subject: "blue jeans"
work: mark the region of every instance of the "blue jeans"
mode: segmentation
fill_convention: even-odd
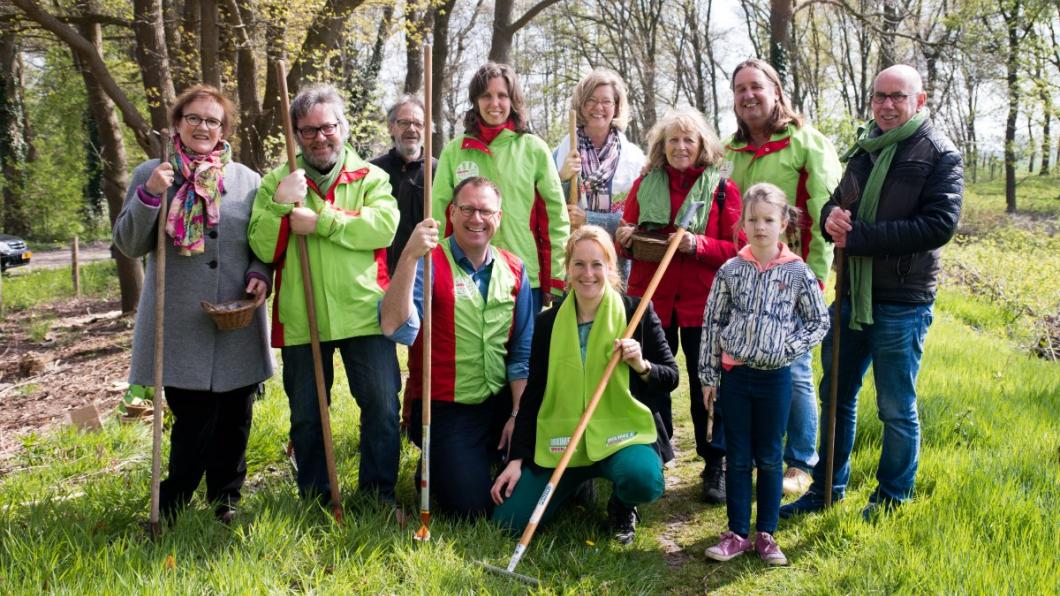
[[[761,532],[775,533],[778,522],[783,478],[783,437],[788,424],[788,416],[792,395],[792,376],[789,367],[772,370],[760,370],[738,365],[730,371],[722,370],[720,386],[720,403],[725,415],[725,435],[727,448],[726,497],[729,530],[744,537],[748,536],[751,516],[752,468],[757,467],[758,471],[756,500],[758,504],[756,529]]]
[[[790,413],[787,428],[787,438],[783,461],[790,467],[794,467],[810,472],[818,461],[817,449],[818,405],[816,391],[813,381],[812,360],[812,352],[808,352],[790,364],[792,387],[792,395]]]
[[[867,369],[872,363],[877,397],[878,415],[883,424],[882,448],[877,474],[878,486],[868,500],[873,503],[886,501],[901,502],[911,497],[918,464],[920,436],[915,387],[927,331],[933,319],[932,304],[877,303],[873,305],[873,323],[858,331],[849,328],[851,308],[849,299],[844,299],[842,305],[834,463],[833,478],[833,498],[843,498],[850,478],[850,457],[856,433],[857,399]],[[832,337],[831,331],[822,343],[823,376],[820,389],[822,412],[828,412],[831,387]],[[814,467],[812,493],[824,494],[825,459]],[[820,451],[825,454],[828,444],[827,425],[822,425]],[[830,309],[833,327],[835,323],[834,305]]]
[[[435,401],[431,403],[430,492],[440,510],[458,517],[471,518],[489,515],[494,508],[489,492],[493,482],[492,468],[501,462],[502,452],[497,449],[502,429],[512,408],[510,393],[506,388],[481,404],[465,404]],[[422,449],[422,400],[412,400],[409,433],[411,441]],[[416,485],[420,486],[422,467],[417,461]]]
[[[394,343],[381,335],[371,335],[321,343],[324,374],[329,404],[334,375],[333,356],[336,349],[340,352],[347,376],[350,390],[360,409],[359,489],[377,492],[383,500],[393,501],[399,463],[398,400],[400,376]],[[298,468],[297,479],[300,494],[303,498],[327,500],[330,490],[325,457],[311,346],[306,344],[281,348],[283,363],[283,384],[289,400],[291,415],[290,437],[294,445]]]

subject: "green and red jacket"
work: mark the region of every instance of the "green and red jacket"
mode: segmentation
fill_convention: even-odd
[[[838,184],[843,171],[833,144],[822,134],[810,125],[798,127],[790,126],[772,136],[770,141],[759,147],[729,139],[726,144],[727,157],[733,164],[731,179],[745,191],[754,184],[762,182],[772,183],[785,192],[790,203],[801,210],[798,234],[790,243],[790,248],[806,262],[822,284],[826,281],[833,257],[832,244],[825,241],[819,229],[818,221],[823,207]]]
[[[546,289],[557,295],[562,295],[564,289],[563,272],[563,252],[570,228],[560,180],[549,149],[543,140],[530,133],[519,134],[505,129],[488,145],[474,136],[463,135],[450,141],[440,154],[433,185],[433,213],[449,230],[448,210],[455,186],[464,179],[473,176],[481,176],[493,181],[501,191],[503,217],[492,243],[513,253],[525,262],[532,288]]]
[[[493,265],[485,302],[475,281],[457,262],[447,239],[439,243],[431,254],[433,266],[431,364],[431,400],[468,404],[478,404],[497,394],[508,381],[509,344],[515,325],[517,301],[522,288],[524,264],[517,256],[498,248],[491,246]],[[409,377],[406,387],[406,399],[422,399],[423,333],[420,333],[410,348],[408,361]]]
[[[364,162],[348,144],[342,170],[331,189],[321,190],[307,179],[310,189],[306,197],[306,206],[317,212],[319,217],[315,232],[306,237],[319,337],[322,342],[381,333],[376,313],[377,305],[389,282],[386,264],[386,248],[392,241],[399,218],[399,210],[391,192],[388,175],[381,169]],[[288,216],[294,205],[273,202],[273,197],[278,184],[290,171],[284,164],[264,177],[255,199],[248,230],[249,245],[261,261],[273,264],[275,273],[272,325],[272,346],[279,347],[307,344],[310,340],[300,261],[291,234]],[[305,163],[299,154],[297,166],[305,169]]]

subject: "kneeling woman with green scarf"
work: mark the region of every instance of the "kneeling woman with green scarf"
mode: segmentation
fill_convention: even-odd
[[[638,505],[654,501],[663,494],[662,460],[659,437],[652,411],[642,402],[657,403],[678,385],[677,365],[670,351],[661,324],[650,305],[632,339],[619,339],[640,300],[621,295],[615,248],[607,232],[590,224],[573,232],[566,243],[565,256],[569,295],[559,307],[543,312],[537,318],[531,350],[529,378],[516,417],[509,462],[492,487],[491,494],[496,505],[493,521],[514,531],[522,531],[559,460],[615,349],[622,351],[622,358],[541,520],[546,523],[584,480],[603,476],[614,484],[608,507],[609,525],[620,543],[633,541]]]

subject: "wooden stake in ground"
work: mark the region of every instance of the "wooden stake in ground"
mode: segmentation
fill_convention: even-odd
[[[542,493],[525,528],[506,569],[483,564],[488,570],[524,581],[537,582],[533,579],[513,572],[527,548],[569,462],[577,445],[581,440],[593,414],[621,357],[621,351],[615,351],[611,357],[606,368],[561,457]],[[676,231],[670,238],[667,249],[623,334],[621,339],[630,339],[635,331],[654,293],[671,261],[686,230],[702,203],[697,202],[690,205]]]
[[[302,276],[314,369],[326,461],[326,465],[329,481],[332,513],[336,521],[341,525],[343,515],[335,460],[329,408],[325,385],[319,336],[316,315],[306,237],[300,234],[295,234],[296,242]],[[279,60],[276,65],[276,70],[281,99],[281,111],[284,125],[289,171],[293,172],[297,169],[297,165],[293,126],[290,115],[285,63]],[[303,206],[299,201],[295,207]]]
[[[423,259],[423,299],[422,304],[423,314],[421,331],[423,348],[421,409],[422,423],[421,458],[420,508],[421,525],[414,535],[417,541],[430,541],[429,523],[430,519],[430,436],[432,387],[431,383],[433,271],[433,255],[429,252]],[[424,220],[432,218],[432,102],[432,45],[424,44],[423,50],[424,96],[424,120],[423,173],[424,179],[423,206]]]
[[[71,251],[71,258],[72,280],[75,298],[81,299],[81,290],[79,264],[79,239],[77,235],[74,235],[72,240]]]
[[[168,189],[162,193],[157,221],[155,261],[155,311],[154,362],[153,367],[154,385],[152,432],[152,463],[150,524],[152,535],[156,537],[161,534],[160,511],[160,477],[162,430],[164,407],[163,367],[164,363],[164,344],[163,340],[165,303],[166,227],[168,204]],[[164,128],[161,132],[161,151],[160,164],[168,162],[169,130]]]
[[[842,290],[844,274],[845,250],[841,247],[835,247],[836,277],[834,307],[832,353],[830,379],[829,404],[827,418],[827,444],[825,466],[825,483],[824,503],[827,508],[832,505],[833,491],[834,457],[838,381],[841,329],[842,325],[841,312]],[[839,208],[848,209],[858,198],[860,194],[858,183],[851,176],[845,176],[840,186]]]
[[[569,135],[570,153],[578,152],[577,136],[576,132],[577,122],[577,114],[575,110],[569,110]],[[579,202],[579,176],[576,171],[572,178],[568,198],[568,204],[577,206]]]

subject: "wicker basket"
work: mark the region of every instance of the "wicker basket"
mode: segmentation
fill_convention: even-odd
[[[202,309],[211,317],[218,329],[223,330],[232,330],[244,328],[250,324],[256,309],[254,301],[246,299],[239,299],[215,305],[205,301],[200,302]]]
[[[633,259],[646,262],[660,262],[665,254],[668,244],[669,233],[660,232],[638,231],[632,235],[632,243]]]

